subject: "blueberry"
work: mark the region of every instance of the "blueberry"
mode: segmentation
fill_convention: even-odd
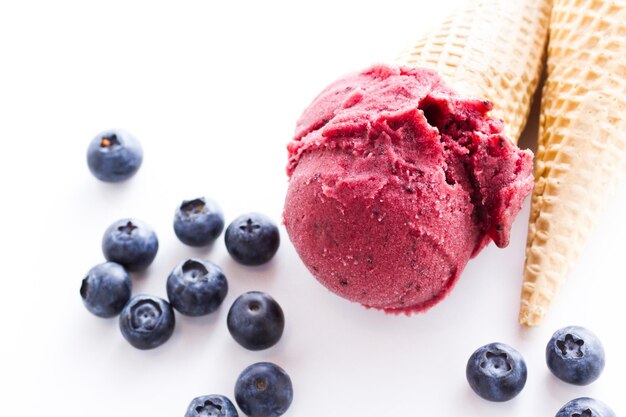
[[[285,413],[291,404],[293,397],[293,391],[291,379],[283,369],[273,363],[265,362],[260,362],[249,366],[243,370],[236,381],[235,390],[235,399],[239,407],[243,413],[250,417],[276,417]]]
[[[84,305],[90,312],[99,317],[108,318],[118,315],[130,298],[132,286],[130,276],[126,270],[121,265],[111,262],[107,262],[95,266],[89,270],[86,277],[82,281],[80,292]]]
[[[573,400],[564,405],[557,413],[555,417],[616,417],[615,413],[605,404],[597,400],[586,397],[581,397]]]
[[[117,262],[130,271],[140,271],[145,269],[151,264],[155,257],[158,249],[158,240],[156,235],[152,228],[143,222],[136,219],[121,219],[111,225],[105,232],[102,241],[102,248],[105,258],[109,261]]]
[[[143,157],[143,152],[140,143],[131,135],[127,132],[120,130],[103,131],[93,138],[88,148],[87,155],[87,160],[88,166],[93,175],[100,180],[106,182],[118,182],[123,181],[133,176],[138,170],[142,163]]]
[[[169,303],[162,299],[157,297],[146,295],[138,295],[131,298],[122,311],[119,319],[120,329],[125,339],[135,348],[144,350],[156,348],[166,342],[171,336],[174,330],[175,324],[175,319],[174,312]]]
[[[168,297],[172,307],[184,315],[193,316],[200,316],[214,312],[222,303],[228,291],[228,282],[221,268],[212,262],[196,259],[189,259],[178,264],[170,274],[166,283]]]
[[[519,394],[525,385],[527,377],[527,368],[524,360],[519,352],[506,344],[498,343],[491,343],[476,350],[469,358],[466,369],[466,377],[472,389],[481,397],[487,400],[500,402],[510,400]]]
[[[556,331],[546,346],[546,361],[549,368],[556,377],[566,382],[577,385],[586,385],[596,380],[603,371],[605,364],[605,353],[602,344],[595,334],[585,328],[578,326],[568,326]]]
[[[280,242],[280,238],[278,228],[267,216],[257,213],[249,213],[236,218],[227,228],[225,234],[225,243],[228,251],[233,258],[238,262],[245,265],[259,265],[267,262],[274,256],[278,249]]]
[[[226,397],[222,395],[207,395],[194,398],[190,403],[184,417],[238,417],[238,414],[232,402]]]
[[[252,291],[243,294],[237,298],[229,310],[227,318],[227,326],[229,331],[235,340],[243,347],[250,350],[260,350],[268,348],[277,343],[282,336],[285,324],[285,320],[283,312],[279,304],[269,295],[265,293],[256,291]]]
[[[219,207],[214,201],[202,197],[192,200],[183,201],[181,205],[177,208],[174,219],[174,231],[179,240],[185,244],[196,247],[209,245],[214,242],[221,233],[224,227],[224,217]]]

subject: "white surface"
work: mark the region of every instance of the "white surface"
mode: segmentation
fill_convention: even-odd
[[[292,376],[296,396],[287,416],[551,416],[568,400],[586,394],[603,400],[624,416],[623,385],[625,371],[623,294],[626,185],[620,188],[543,326],[530,330],[520,329],[516,320],[528,211],[528,203],[514,225],[510,247],[501,251],[492,245],[469,264],[451,296],[426,314],[409,317],[389,316],[351,304],[325,291],[302,266],[282,228],[282,245],[274,261],[262,268],[244,268],[229,259],[221,239],[208,251],[188,249],[174,238],[171,222],[175,207],[182,199],[205,195],[220,202],[229,221],[245,211],[262,211],[279,220],[287,183],[284,171],[287,144],[299,113],[326,84],[342,74],[394,56],[430,25],[445,15],[456,1],[412,2],[389,0],[373,3],[317,0],[283,5],[269,1],[232,2],[186,1],[177,2],[79,1],[3,2],[0,6],[0,149],[2,276],[2,397],[0,415],[109,416],[182,417],[190,399],[199,394],[222,393],[232,397],[236,377],[245,366],[257,361],[275,361]],[[162,245],[153,266],[134,280],[134,292],[165,296],[165,280],[171,268],[185,257],[204,256],[224,267],[231,287],[222,309],[209,317],[192,319],[178,315],[176,331],[168,343],[153,351],[136,351],[120,336],[116,320],[97,319],[86,311],[79,296],[80,281],[91,266],[102,261],[99,242],[104,229],[116,219],[132,215],[153,224]],[[554,330],[569,323],[587,326],[599,335],[607,348],[607,369],[598,381],[587,387],[572,387],[551,377],[543,358],[545,344]],[[509,343],[524,354],[530,372],[525,390],[508,403],[489,403],[478,398],[465,383],[465,362],[474,349],[493,340]],[[241,292],[255,289],[268,291],[282,304],[288,323],[279,345],[262,352],[247,352],[232,340],[224,324],[228,307]],[[146,161],[136,177],[118,186],[100,183],[89,174],[85,162],[86,143],[100,130],[112,127],[127,128],[143,142]]]

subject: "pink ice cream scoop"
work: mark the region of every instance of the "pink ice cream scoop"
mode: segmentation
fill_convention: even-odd
[[[519,149],[502,134],[502,122],[487,116],[492,107],[490,102],[460,96],[443,82],[436,72],[424,69],[378,65],[361,72],[348,75],[328,86],[304,112],[297,124],[296,134],[288,146],[289,158],[287,170],[290,180],[284,210],[284,222],[293,245],[307,268],[329,290],[349,300],[389,312],[414,312],[426,310],[446,296],[454,286],[467,262],[492,240],[501,248],[508,244],[511,224],[533,186],[531,152]]]

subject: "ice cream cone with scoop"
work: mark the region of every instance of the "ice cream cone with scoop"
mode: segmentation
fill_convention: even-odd
[[[394,64],[377,66],[345,76],[332,84],[319,94],[298,120],[295,134],[288,146],[289,156],[287,171],[290,178],[284,209],[284,222],[293,245],[310,272],[330,290],[351,301],[388,312],[403,313],[422,312],[440,301],[451,291],[469,259],[491,241],[502,248],[508,244],[510,226],[532,188],[532,152],[517,149],[516,142],[524,126],[541,71],[550,11],[549,0],[472,0],[437,29],[424,36]]]

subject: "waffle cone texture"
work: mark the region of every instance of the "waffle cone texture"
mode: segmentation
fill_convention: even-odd
[[[535,162],[535,185],[532,198],[519,320],[525,326],[536,326],[542,322],[557,292],[562,285],[571,266],[579,255],[595,221],[609,196],[623,174],[626,155],[626,0],[555,0],[551,16],[547,66],[548,77],[543,90],[538,149]]]
[[[532,98],[540,78],[550,15],[551,0],[471,0],[437,28],[428,33],[405,52],[396,62],[402,65],[434,69],[453,87],[461,94],[491,101],[495,105],[490,116],[504,120],[504,134],[516,143],[526,123],[530,109]]]

